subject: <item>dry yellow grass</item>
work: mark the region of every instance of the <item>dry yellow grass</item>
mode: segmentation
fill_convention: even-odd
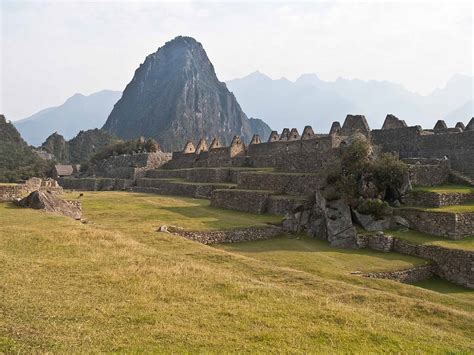
[[[368,270],[413,265],[423,261],[391,254],[347,252],[311,244],[311,248],[292,247],[292,239],[239,244],[264,248],[260,253],[229,248],[224,251],[154,231],[162,223],[178,225],[191,229],[215,229],[256,224],[273,221],[274,217],[256,216],[209,208],[207,201],[135,194],[105,193],[85,193],[83,204],[88,224],[82,224],[66,218],[14,207],[10,203],[0,205],[0,352],[251,352],[382,352],[473,352],[472,293],[446,294],[383,280],[369,280],[347,274],[353,268]],[[281,247],[279,254],[273,254],[272,248]]]

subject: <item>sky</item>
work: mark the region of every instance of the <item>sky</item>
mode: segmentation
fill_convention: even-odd
[[[154,52],[167,41],[179,35],[192,36],[202,43],[221,81],[237,78],[258,70],[275,79],[283,76],[293,81],[303,73],[316,73],[322,80],[334,80],[338,77],[392,81],[403,85],[412,91],[424,94],[444,85],[456,73],[473,75],[473,2],[372,2],[358,3],[350,1],[338,2],[238,2],[230,1],[208,2],[106,1],[40,1],[0,0],[1,23],[0,30],[0,111],[10,120],[19,120],[47,107],[59,105],[75,93],[88,94],[105,89],[123,90],[147,55]]]

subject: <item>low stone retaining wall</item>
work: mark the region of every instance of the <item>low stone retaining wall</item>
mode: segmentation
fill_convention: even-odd
[[[380,251],[392,251],[429,260],[435,262],[430,271],[446,280],[462,286],[474,289],[474,252],[466,250],[448,248],[432,245],[413,244],[401,239],[393,237],[389,235],[378,234],[372,235],[358,236],[358,243],[359,247],[365,247]],[[395,275],[392,277],[404,277],[403,272],[399,275]],[[408,275],[405,277],[412,277]]]
[[[147,193],[151,193],[161,195],[183,196],[187,197],[209,199],[214,188],[210,185],[201,185],[171,184],[158,187],[146,187],[140,186],[132,187],[130,191],[136,192]]]
[[[186,178],[187,170],[183,169],[179,170],[161,169],[157,169],[155,170],[148,170],[145,175],[146,178]]]
[[[188,170],[185,179],[191,181],[196,182],[215,183],[219,183],[230,182],[230,169],[226,168],[201,168],[199,169],[192,169]]]
[[[4,185],[0,186],[0,202],[8,202],[13,201],[19,198],[25,193],[27,192],[27,191],[24,185],[19,184],[17,185]]]
[[[439,164],[422,164],[417,164],[409,165],[409,170],[410,180],[413,185],[426,186],[433,186],[445,184],[449,179],[449,163],[441,163]]]
[[[280,195],[278,196],[270,196],[268,202],[267,209],[267,213],[274,215],[279,215],[283,216],[287,213],[295,209],[299,205],[308,201],[303,197],[288,195]]]
[[[248,172],[240,172],[238,180],[238,187],[243,189],[256,190],[272,190],[280,193],[293,194],[312,194],[320,187],[324,181],[322,177],[314,174],[282,173],[249,172]]]
[[[227,189],[219,189],[212,192],[211,199],[211,206],[216,207],[260,214],[266,213],[268,210],[268,206],[269,196],[276,193],[271,191],[259,190],[260,191],[249,190]]]
[[[394,239],[392,236],[381,234],[374,235],[357,235],[357,246],[360,248],[367,248],[379,251],[388,252],[393,249],[393,243]]]
[[[408,205],[412,206],[431,207],[439,207],[453,205],[459,205],[474,200],[474,193],[442,193],[423,191],[412,191],[404,198],[404,202]]]
[[[432,265],[424,265],[408,269],[396,271],[379,272],[367,273],[361,273],[360,275],[368,278],[387,279],[399,282],[411,284],[427,280],[434,276],[435,272],[434,271],[436,267]]]
[[[423,245],[411,244],[395,237],[393,245],[393,251],[430,260],[436,263],[437,267],[435,271],[437,275],[449,281],[469,288],[474,289],[474,252],[472,251],[456,249],[452,249],[431,245]]]
[[[229,186],[224,184],[194,183],[178,182],[170,180],[164,180],[144,178],[136,181],[137,188],[132,189],[135,191],[145,192],[148,188],[148,192],[165,195],[176,195],[210,199],[212,191]]]
[[[133,186],[134,182],[133,180],[124,179],[102,178],[59,178],[58,181],[61,186],[66,189],[76,190],[91,191],[99,191],[126,190],[132,186]]]
[[[242,229],[215,231],[185,231],[172,228],[168,228],[168,232],[181,237],[204,244],[233,243],[267,239],[280,235],[282,232],[281,228],[274,226],[266,226],[262,227],[253,227]]]
[[[401,209],[396,209],[395,213],[404,218],[410,223],[410,228],[414,229],[418,231],[438,236],[442,236],[451,239],[461,239],[467,236],[474,235],[474,213],[462,213],[440,212],[425,211],[412,208],[403,208]]]

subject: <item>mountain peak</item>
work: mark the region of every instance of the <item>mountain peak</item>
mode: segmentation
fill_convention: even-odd
[[[201,44],[191,37],[179,36],[161,46],[154,54],[147,56],[145,61],[135,72],[134,76],[124,91],[122,97],[114,107],[105,124],[104,129],[122,138],[128,139],[144,136],[156,139],[165,150],[181,150],[186,140],[218,137],[223,144],[229,144],[234,135],[241,135],[249,142],[254,130],[233,94],[229,92],[226,85],[218,80],[214,68]]]

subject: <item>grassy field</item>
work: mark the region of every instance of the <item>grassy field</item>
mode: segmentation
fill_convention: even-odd
[[[10,204],[0,205],[0,353],[77,352],[338,352],[473,352],[473,292],[434,281],[419,287],[382,280],[373,280],[349,274],[354,271],[399,269],[421,264],[423,260],[395,254],[334,249],[321,242],[301,237],[285,236],[272,240],[211,247],[155,231],[160,224],[175,225],[190,229],[223,229],[277,222],[278,217],[260,216],[211,208],[208,201],[120,192],[86,192],[82,198],[86,224],[34,210],[20,209]]]
[[[415,186],[413,189],[413,191],[438,192],[439,193],[474,193],[474,187],[470,186],[451,184],[445,184],[447,185],[431,186]]]

